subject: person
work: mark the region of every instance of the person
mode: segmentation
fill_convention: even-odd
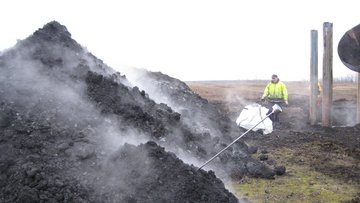
[[[316,105],[319,109],[321,107],[322,101],[321,92],[322,94],[322,87],[320,83],[321,82],[318,82],[317,93]]]
[[[269,109],[269,113],[268,111],[267,115],[271,113],[272,111],[272,107],[274,104],[278,104],[281,108],[285,105],[283,104],[288,105],[288,94],[286,86],[283,82],[281,82],[279,78],[275,73],[274,75],[273,73],[271,82],[266,85],[263,95],[261,98],[262,102],[263,101],[267,100],[267,106]],[[272,120],[274,128],[278,128],[280,124],[279,117],[278,113],[279,114],[281,112],[277,112],[271,115],[270,116],[271,121]]]

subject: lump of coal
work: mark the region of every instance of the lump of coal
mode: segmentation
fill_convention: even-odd
[[[248,171],[252,176],[256,177],[260,177],[269,178],[269,179],[274,177],[275,173],[274,171],[263,165],[255,162],[248,162],[246,165],[246,167]]]
[[[268,150],[265,149],[261,150],[262,155],[263,154],[265,154],[269,153]]]
[[[258,147],[256,146],[250,146],[249,145],[248,150],[250,154],[254,154],[258,151]]]
[[[268,155],[264,154],[260,154],[262,155],[259,155],[259,160],[264,161],[268,160],[269,156],[268,158]]]
[[[275,166],[275,171],[276,175],[284,175],[286,173],[286,169],[285,166],[277,166],[276,168]]]

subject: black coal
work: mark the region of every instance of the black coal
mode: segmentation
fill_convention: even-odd
[[[169,80],[169,84],[180,84],[185,91],[173,90],[176,97],[192,95],[188,103],[198,104],[197,108],[204,108],[203,115],[213,119],[208,119],[213,129],[205,132],[196,128],[197,123],[191,123],[190,114],[184,111],[176,112],[165,103],[156,103],[147,92],[131,85],[125,76],[115,71],[80,46],[72,37],[65,27],[56,22],[50,22],[25,40],[20,41],[12,48],[3,52],[0,57],[0,202],[237,202],[236,198],[224,188],[224,184],[211,172],[197,171],[196,167],[186,164],[169,151],[182,151],[201,161],[206,160],[227,144],[240,131],[230,124],[229,119],[218,114],[216,109],[194,93],[180,81],[159,73],[153,74],[162,78],[157,81]],[[213,166],[217,166],[234,177],[248,175],[272,178],[276,172],[250,156],[246,145],[240,142],[215,161]],[[136,146],[124,143],[127,137],[137,140],[145,136],[148,142]]]

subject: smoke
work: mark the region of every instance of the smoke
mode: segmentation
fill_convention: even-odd
[[[182,97],[183,98],[176,97],[176,100],[171,96],[177,96],[167,93],[165,88],[169,87],[175,89],[182,88],[178,84],[173,81],[162,80],[162,79],[157,80],[148,76],[148,71],[131,67],[122,67],[122,71],[125,73],[127,78],[132,85],[140,88],[138,89],[144,90],[148,94],[149,98],[153,99],[156,103],[169,105],[168,106],[176,112],[179,112],[181,115],[181,120],[188,128],[193,130],[192,134],[193,133],[205,133],[214,135],[214,130],[208,128],[204,123],[206,123],[208,118],[203,115],[197,110],[181,104],[186,104],[186,98]],[[202,165],[202,160],[201,162],[198,158],[194,156],[193,152],[184,149],[184,146],[186,146],[186,142],[183,140],[183,136],[180,130],[173,129],[172,136],[171,138],[164,138],[160,140],[159,144],[164,147],[168,150],[174,153],[182,160],[186,163],[191,164],[198,166]]]
[[[333,102],[331,114],[333,126],[353,126],[357,124],[356,121],[356,114],[357,110],[356,103],[345,99],[338,99],[340,100],[336,100]]]
[[[111,119],[105,118],[105,123],[104,123],[99,127],[99,131],[100,131],[105,135],[104,138],[107,150],[108,148],[110,152],[114,152],[120,148],[125,144],[130,144],[135,146],[141,144],[145,143],[150,140],[149,137],[144,134],[138,130],[136,129],[130,128],[126,128],[120,131],[117,125],[122,122],[120,122],[116,119]]]
[[[85,141],[75,141],[69,149],[67,141],[57,143],[59,147],[66,149],[65,153],[70,159],[75,160],[79,159],[84,160],[94,156],[107,160],[114,153],[128,143],[135,145],[147,142],[150,138],[137,130],[122,124],[121,119],[107,115],[101,113],[94,103],[89,100],[87,93],[87,86],[84,81],[88,71],[93,71],[109,77],[114,72],[89,54],[84,52],[76,51],[54,44],[49,43],[37,44],[30,46],[21,43],[0,56],[0,102],[17,111],[17,119],[24,120],[30,120],[34,122],[45,123],[55,129],[63,129],[72,132],[75,140],[81,139]],[[71,177],[75,177],[85,185],[89,183],[97,186],[95,179],[103,174],[84,163],[79,162],[83,170],[75,170],[63,171],[63,173]],[[105,184],[118,184],[125,189],[127,183],[114,180]],[[146,174],[147,168],[139,168],[140,174]],[[124,82],[125,78],[115,77],[117,82]],[[146,161],[145,157],[137,161]],[[77,139],[74,134],[79,135]]]
[[[207,108],[208,102],[197,95],[188,88],[186,84],[176,79],[170,77],[161,73],[153,73],[143,69],[139,69],[131,67],[122,67],[122,68],[131,84],[136,86],[148,93],[151,99],[158,103],[165,103],[175,111],[180,113],[182,121],[191,129],[196,133],[207,133],[213,137],[218,137],[222,135],[215,121],[215,114],[212,119],[210,114],[214,114],[213,109]],[[208,110],[209,112],[203,112]]]
[[[234,91],[233,89],[229,89],[227,88],[224,93],[225,95],[226,106],[229,108],[229,116],[232,120],[234,123],[235,121],[244,107],[252,103],[254,103],[255,102],[244,98],[243,95],[240,95],[239,92],[245,92],[243,91]],[[231,112],[237,112],[236,114]]]

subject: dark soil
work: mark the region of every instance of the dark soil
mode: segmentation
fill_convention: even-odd
[[[267,159],[264,155],[283,148],[287,148],[294,151],[294,156],[292,160],[294,163],[302,165],[306,164],[311,168],[328,176],[346,183],[357,184],[360,192],[360,123],[354,126],[340,127],[345,125],[354,124],[355,119],[354,102],[344,99],[338,99],[333,102],[332,119],[334,127],[330,128],[322,127],[321,125],[311,126],[308,121],[308,98],[304,96],[291,95],[291,105],[284,108],[284,112],[280,114],[281,127],[270,134],[264,135],[254,132],[250,133],[244,137],[244,141],[252,145],[259,146],[260,152],[267,152],[260,155],[259,159]],[[286,171],[277,166],[277,173],[282,173]],[[227,112],[235,118],[236,112]],[[226,104],[220,103],[219,107],[223,109]],[[358,202],[360,196],[351,201]]]
[[[285,147],[295,149],[303,155],[308,154],[313,168],[329,176],[336,178],[340,178],[346,181],[353,181],[360,184],[360,169],[359,165],[360,161],[360,125],[353,127],[338,127],[334,128],[310,127],[301,131],[284,130],[279,130],[270,135],[254,136],[248,139],[249,142],[260,143],[261,141],[263,147],[270,151],[279,147]],[[343,154],[352,158],[358,163],[350,167],[344,166],[334,166],[330,164],[331,157],[329,157],[329,153]],[[319,149],[320,153],[318,154],[312,154],[307,152],[311,147],[315,147]]]

